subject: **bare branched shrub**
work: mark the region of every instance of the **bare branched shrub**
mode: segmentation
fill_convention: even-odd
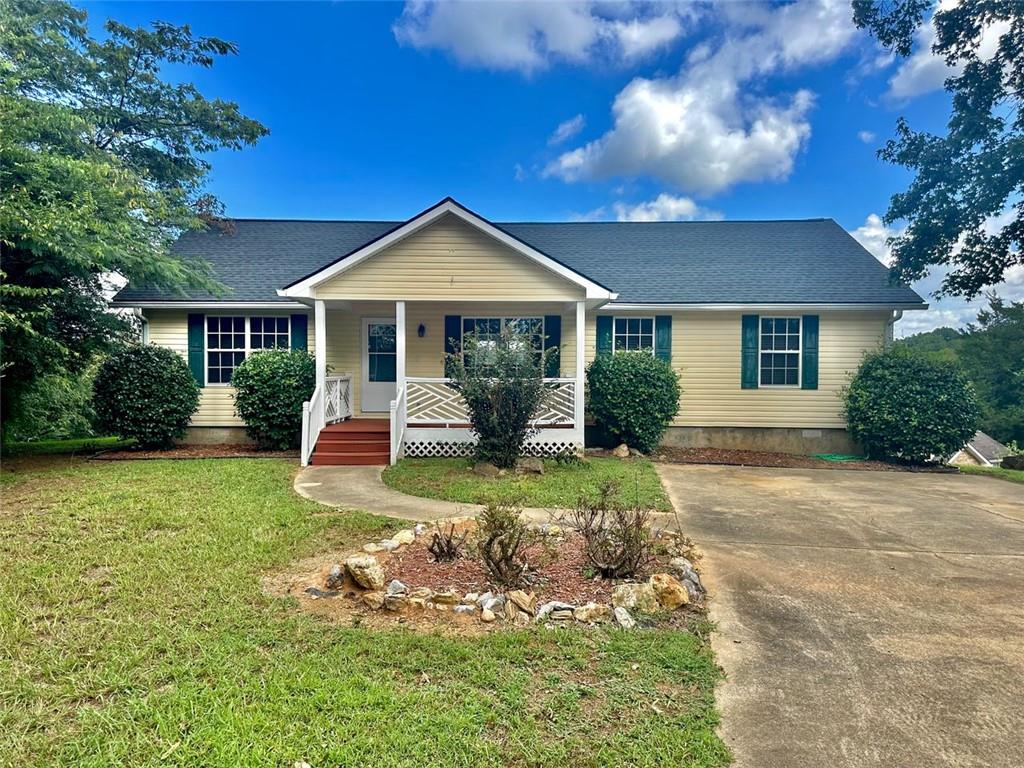
[[[467,539],[468,531],[457,534],[454,523],[450,523],[445,527],[436,522],[435,529],[432,535],[428,550],[434,557],[435,562],[452,562],[461,556],[461,550]]]
[[[530,567],[523,554],[532,541],[528,529],[521,519],[521,507],[516,503],[505,501],[489,502],[478,518],[479,554],[494,583],[499,586],[509,588],[524,586],[529,581]]]
[[[580,498],[570,517],[570,524],[583,536],[585,554],[593,569],[604,578],[624,578],[638,575],[645,569],[652,557],[652,543],[650,531],[650,516],[648,510],[637,506],[628,507],[613,501],[617,489],[615,484],[610,482],[602,485],[596,500],[584,497]]]

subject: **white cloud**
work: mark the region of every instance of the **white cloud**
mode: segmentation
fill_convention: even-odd
[[[866,130],[862,130],[857,133],[858,139],[865,144],[869,144],[874,142],[876,138],[876,134],[874,132]]]
[[[742,182],[785,178],[791,173],[795,157],[812,133],[807,117],[815,101],[812,93],[802,89],[783,99],[759,95],[758,88],[768,77],[834,59],[847,48],[856,35],[846,0],[812,0],[779,6],[722,5],[724,32],[716,48],[706,43],[693,49],[679,75],[661,79],[636,78],[619,93],[613,105],[614,125],[603,137],[562,154],[546,167],[545,174],[571,181],[619,176],[650,176],[690,192],[711,194]]]
[[[514,168],[514,179],[518,182],[524,181],[527,177],[527,173],[524,167],[519,163],[515,163]]]
[[[575,136],[585,127],[585,118],[581,113],[559,124],[548,140],[548,144],[553,146],[562,143]]]
[[[948,268],[940,267],[932,270],[929,275],[913,284],[914,290],[929,302],[929,309],[922,311],[906,311],[894,330],[899,338],[943,327],[962,328],[976,320],[978,311],[987,305],[987,300],[983,295],[970,300],[959,297],[945,297],[937,300],[933,294],[939,289],[943,280],[948,273]],[[864,224],[853,231],[853,235],[866,249],[888,267],[892,262],[891,251],[886,242],[889,237],[899,235],[903,230],[886,226],[878,214],[872,213],[866,219]],[[1004,281],[992,288],[1007,301],[1024,301],[1024,266],[1014,266],[1007,271]],[[1006,221],[1006,215],[993,218],[985,228],[993,232]]]
[[[690,197],[678,197],[663,193],[653,200],[635,204],[616,202],[611,206],[617,221],[634,221],[645,222],[668,221],[715,220],[724,218],[721,212],[701,207]]]
[[[950,67],[943,57],[933,53],[932,48],[936,38],[936,32],[933,22],[929,18],[915,33],[915,49],[911,55],[902,62],[890,80],[886,97],[891,101],[905,101],[929,92],[942,89],[947,78],[957,75],[962,71],[962,63]],[[985,61],[995,54],[1001,36],[1010,29],[1010,22],[1000,21],[983,29],[977,53]],[[943,3],[944,8],[957,3]]]
[[[398,42],[421,49],[438,49],[448,51],[462,64],[529,74],[547,67],[557,60],[579,63],[598,57],[632,60],[665,46],[683,33],[682,20],[693,12],[685,6],[661,6],[648,3],[560,2],[472,2],[468,0],[410,0],[392,28]]]

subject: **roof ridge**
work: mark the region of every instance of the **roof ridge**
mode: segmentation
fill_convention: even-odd
[[[514,220],[507,221],[489,220],[496,225],[517,225],[521,224],[538,225],[555,225],[576,224],[598,225],[641,224],[664,224],[683,225],[688,224],[789,223],[822,222],[835,221],[833,217],[810,217],[806,218],[739,219],[720,219],[673,221],[577,221],[570,220],[548,221]],[[385,224],[404,223],[406,219],[351,219],[329,218],[286,218],[264,217],[224,216],[223,220],[249,222],[294,223],[332,223],[355,224]]]

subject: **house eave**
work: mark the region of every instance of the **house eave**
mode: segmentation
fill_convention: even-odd
[[[927,303],[646,303],[628,302],[618,303],[613,301],[603,305],[602,310],[639,311],[672,310],[677,311],[689,310],[704,311],[748,311],[752,312],[769,311],[835,311],[880,310],[923,310],[929,308]]]
[[[144,301],[126,300],[120,301],[114,300],[110,305],[115,308],[166,309],[209,309],[228,310],[232,309],[249,310],[253,309],[268,310],[309,310],[310,306],[296,301],[216,301],[206,300],[202,301],[188,300],[156,300]]]

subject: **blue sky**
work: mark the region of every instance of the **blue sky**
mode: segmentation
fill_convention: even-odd
[[[404,219],[449,194],[494,221],[639,218],[834,218],[883,258],[886,231],[876,218],[909,176],[874,157],[901,114],[916,128],[941,130],[948,113],[948,96],[940,89],[946,66],[928,52],[928,27],[919,32],[919,49],[909,61],[894,61],[852,25],[848,1],[818,0],[787,5],[655,3],[320,3],[85,3],[97,35],[108,16],[135,26],[158,20],[190,24],[195,33],[231,39],[240,49],[208,70],[167,73],[193,80],[206,95],[233,100],[272,131],[256,147],[213,154],[209,187],[237,217]],[[926,315],[901,322],[903,332],[970,320],[978,303],[947,300]],[[1024,279],[1003,292],[1024,293]],[[938,283],[937,277],[920,286],[926,292]]]

